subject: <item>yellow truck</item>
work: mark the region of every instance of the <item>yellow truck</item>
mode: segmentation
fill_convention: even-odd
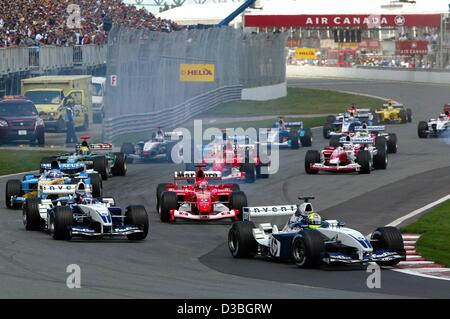
[[[53,130],[57,132],[62,132],[66,130],[65,119],[66,111],[64,102],[68,99],[72,99],[74,103],[74,113],[75,127],[79,129],[86,130],[92,122],[92,99],[91,95],[92,89],[92,76],[80,75],[64,75],[60,76],[42,76],[21,80],[21,94],[34,103],[39,113],[45,124],[46,130]]]

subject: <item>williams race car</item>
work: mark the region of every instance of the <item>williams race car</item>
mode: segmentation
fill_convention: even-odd
[[[5,201],[7,208],[14,209],[21,208],[23,203],[30,198],[45,199],[55,197],[44,190],[49,188],[56,189],[68,187],[72,187],[79,182],[83,182],[87,188],[91,191],[94,196],[98,197],[102,196],[102,183],[101,178],[98,173],[92,172],[89,173],[84,170],[84,163],[64,164],[59,164],[54,160],[49,170],[45,169],[43,173],[38,175],[30,174],[25,175],[22,180],[8,180],[6,185],[5,196]]]
[[[428,122],[424,121],[420,121],[418,125],[418,134],[419,138],[436,137],[440,137],[444,136],[446,137],[450,136],[450,116],[446,114],[440,114],[437,119],[429,119]]]
[[[309,268],[318,267],[322,264],[328,265],[339,264],[366,264],[374,261],[381,266],[393,266],[406,259],[406,253],[402,236],[399,230],[393,227],[381,227],[376,229],[368,239],[358,231],[345,227],[345,223],[335,220],[323,220],[320,215],[314,212],[312,205],[308,201],[314,197],[299,197],[306,201],[300,205],[287,205],[263,207],[244,207],[244,220],[233,223],[228,235],[228,244],[231,255],[235,258],[252,258],[257,255],[267,257],[271,259],[278,259],[292,261],[300,268]],[[276,223],[267,222],[263,219],[286,219],[290,217],[283,228],[279,229]]]
[[[147,237],[148,229],[148,216],[144,206],[128,206],[124,211],[115,205],[113,198],[102,198],[96,199],[91,196],[89,190],[83,182],[73,185],[65,185],[56,189],[47,185],[43,187],[43,192],[49,196],[45,199],[33,198],[28,198],[23,205],[23,222],[26,230],[47,231],[56,240],[70,240],[73,236],[86,237],[105,237],[126,236],[131,240],[141,240]]]
[[[386,139],[381,136],[375,138],[375,146],[373,138],[367,137],[353,137],[347,136],[341,138],[339,146],[334,147],[332,146],[324,148],[321,152],[314,150],[310,150],[306,153],[305,160],[305,170],[307,174],[316,174],[320,171],[335,172],[357,172],[360,174],[369,174],[372,169],[386,169],[388,161],[387,152]]]
[[[206,221],[223,219],[242,220],[242,208],[247,205],[247,199],[245,193],[240,190],[238,184],[221,184],[221,172],[204,171],[200,165],[197,172],[193,171],[175,172],[174,183],[169,183],[159,184],[156,192],[157,200],[157,210],[162,222],[175,222],[177,218],[184,219],[202,221]],[[187,180],[194,181],[194,185],[182,185],[177,182],[182,180]]]
[[[147,141],[141,141],[135,145],[131,143],[123,143],[121,147],[121,151],[126,155],[128,164],[138,160],[147,161],[162,158],[171,163],[174,162],[171,155],[172,150],[175,144],[177,144],[179,140],[182,136],[182,132],[164,132],[159,128],[157,132],[152,134],[152,138]],[[180,150],[180,157],[182,154],[182,150]]]
[[[267,130],[267,137],[261,138],[260,136],[260,140],[265,141],[273,146],[275,144],[279,147],[287,147],[293,149],[298,149],[300,145],[304,147],[308,147],[312,145],[312,132],[310,128],[305,128],[303,121],[293,122],[285,122],[281,116],[278,121],[273,123],[273,128],[276,130]]]
[[[403,104],[394,103],[390,98],[385,105],[383,104],[382,108],[375,111],[374,120],[375,123],[402,123],[402,124],[406,123],[410,123],[412,120],[412,110],[408,108],[405,108]]]
[[[363,120],[367,118],[365,113],[360,119],[358,115],[354,116],[350,115],[350,113],[341,113],[336,116],[332,115],[328,115],[326,122],[323,126],[323,138],[328,139],[334,135],[340,135],[354,132],[356,127],[360,127],[363,123],[372,124],[372,121],[366,122]]]

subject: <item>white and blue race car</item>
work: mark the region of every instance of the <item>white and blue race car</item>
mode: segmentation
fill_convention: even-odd
[[[406,259],[406,254],[402,237],[400,231],[393,227],[381,227],[376,229],[368,239],[358,231],[345,227],[345,224],[336,220],[323,220],[314,213],[312,205],[308,201],[311,197],[299,197],[306,201],[300,205],[291,204],[285,205],[261,207],[245,207],[243,221],[233,223],[228,236],[228,244],[231,255],[235,258],[252,258],[258,255],[270,258],[290,260],[295,262],[298,267],[305,268],[319,267],[322,263],[328,265],[335,264],[366,264],[370,262],[375,262],[382,266],[392,266]],[[290,217],[281,230],[273,220],[281,218],[285,219]],[[314,223],[309,222],[308,218],[314,214]],[[262,222],[269,219],[273,222]]]

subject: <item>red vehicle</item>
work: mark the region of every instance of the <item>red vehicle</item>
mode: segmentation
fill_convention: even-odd
[[[269,178],[268,168],[269,164],[263,164],[259,158],[256,145],[247,142],[243,144],[238,142],[241,140],[237,139],[227,139],[225,145],[217,144],[211,144],[203,161],[203,164],[208,165],[212,171],[220,171],[223,180],[234,180],[237,182],[253,183],[257,178]]]
[[[356,54],[356,50],[348,49],[332,49],[327,52],[327,65],[329,66],[344,67],[351,67],[353,62],[354,62]]]
[[[443,113],[447,115],[448,116],[450,116],[450,103],[448,103],[444,105]]]
[[[159,184],[157,190],[157,208],[161,222],[175,222],[177,218],[190,220],[205,221],[226,219],[237,220],[242,220],[243,209],[247,204],[247,199],[245,193],[240,190],[238,184],[222,184],[221,173],[213,171],[203,171],[204,165],[198,165],[198,171],[187,171],[175,172],[174,183],[169,183]],[[192,183],[183,186],[178,182],[184,180]]]
[[[7,142],[18,141],[24,141],[28,143],[36,143],[42,147],[45,143],[45,130],[44,121],[40,118],[37,110],[34,104],[25,98],[20,96],[6,96],[0,99],[0,144]]]

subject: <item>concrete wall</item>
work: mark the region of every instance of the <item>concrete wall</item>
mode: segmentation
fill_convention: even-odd
[[[435,83],[439,84],[446,83],[450,84],[450,72],[440,71],[416,71],[401,69],[374,69],[352,68],[322,67],[289,65],[287,68],[287,77],[326,77],[337,78],[360,79],[383,80],[431,83]]]
[[[279,84],[267,86],[258,87],[254,88],[246,88],[242,90],[242,95],[241,100],[248,100],[263,101],[285,97],[287,94],[287,83],[285,82]]]

